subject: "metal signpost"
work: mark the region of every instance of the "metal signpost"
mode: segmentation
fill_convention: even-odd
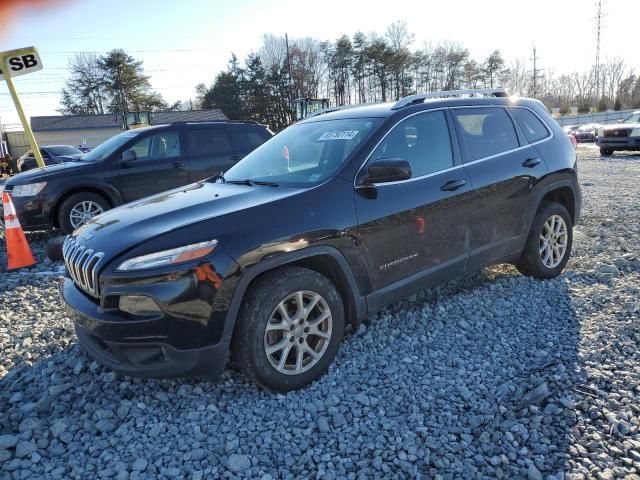
[[[2,52],[0,52],[0,80],[6,81],[10,93],[24,129],[25,134],[28,140],[37,163],[42,169],[45,165],[39,148],[23,109],[14,85],[12,77],[15,77],[38,71],[42,69],[42,63],[35,47],[28,47],[19,49]]]

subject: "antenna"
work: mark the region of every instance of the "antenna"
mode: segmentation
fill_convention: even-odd
[[[543,76],[539,73],[543,69],[538,69],[537,65],[538,59],[537,53],[537,49],[535,45],[533,45],[533,56],[531,59],[533,62],[532,80],[533,88],[532,97],[537,98],[538,79]]]
[[[596,45],[595,68],[595,74],[596,92],[595,99],[597,103],[599,100],[600,74],[600,59],[601,39],[601,35],[602,19],[604,15],[602,7],[602,0],[597,0],[597,11],[595,19],[596,21]]]

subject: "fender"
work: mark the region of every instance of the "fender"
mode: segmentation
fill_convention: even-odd
[[[78,183],[71,184],[64,188],[57,196],[53,204],[57,205],[63,197],[67,196],[70,192],[75,190],[80,191],[84,189],[91,189],[98,190],[104,194],[112,205],[116,207],[124,203],[121,193],[112,185],[105,183],[96,182],[94,178],[92,178],[82,182],[82,179],[74,179],[74,181]]]
[[[357,321],[367,316],[367,308],[365,299],[360,293],[355,277],[342,253],[334,247],[328,246],[313,246],[296,251],[282,254],[265,260],[242,271],[240,278],[235,288],[226,316],[222,341],[228,343],[232,337],[241,303],[248,287],[253,280],[261,274],[267,271],[290,264],[303,259],[323,255],[328,255],[335,259],[346,279],[347,287],[352,298],[355,311],[355,320]]]
[[[566,187],[570,189],[573,195],[574,201],[574,209],[575,209],[573,221],[574,226],[579,223],[581,208],[581,193],[579,185],[576,180],[574,180],[571,178],[565,178],[554,181],[546,186],[545,195],[550,192],[557,189],[561,188]]]

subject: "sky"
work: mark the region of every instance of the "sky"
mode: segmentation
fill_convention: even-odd
[[[334,40],[342,34],[353,35],[356,31],[384,33],[387,26],[397,20],[405,20],[416,38],[411,48],[418,48],[430,41],[450,40],[462,43],[476,59],[482,59],[498,48],[507,61],[519,57],[529,65],[534,43],[537,48],[539,67],[557,74],[586,69],[594,63],[596,0],[495,0],[482,4],[474,0],[439,1],[423,0],[396,0],[392,2],[327,0],[314,3],[290,0],[66,0],[49,7],[26,7],[16,11],[9,23],[0,27],[0,51],[34,45],[38,49],[44,68],[40,71],[14,79],[27,116],[56,115],[59,107],[59,93],[66,79],[68,59],[76,53],[88,51],[102,54],[114,48],[122,48],[144,63],[145,72],[150,75],[152,86],[170,103],[195,97],[194,87],[199,83],[211,84],[217,73],[225,68],[232,52],[241,58],[260,48],[262,33],[288,34],[290,38],[309,36],[322,40]],[[603,0],[604,11],[601,58],[622,57],[628,66],[640,73],[640,50],[637,39],[637,22],[640,17],[640,0]],[[5,83],[0,81],[0,119],[5,125],[19,122]]]

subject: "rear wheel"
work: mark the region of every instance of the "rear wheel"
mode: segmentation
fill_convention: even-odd
[[[65,199],[60,206],[58,214],[58,223],[62,231],[67,234],[71,233],[80,226],[86,223],[94,217],[109,209],[109,205],[103,197],[95,193],[89,192],[78,192]]]
[[[250,379],[260,386],[274,391],[285,392],[303,387],[322,376],[336,355],[343,337],[345,323],[343,302],[340,295],[331,281],[315,271],[298,267],[285,267],[263,275],[248,292],[238,318],[238,323],[232,343],[232,354],[235,365]]]
[[[613,149],[605,148],[600,148],[600,152],[601,156],[609,156],[613,154],[614,152],[614,150]]]
[[[569,258],[572,246],[573,234],[571,217],[565,207],[559,203],[549,202],[541,205],[533,221],[530,232],[521,257],[516,267],[522,274],[542,279],[556,277],[562,272]]]

